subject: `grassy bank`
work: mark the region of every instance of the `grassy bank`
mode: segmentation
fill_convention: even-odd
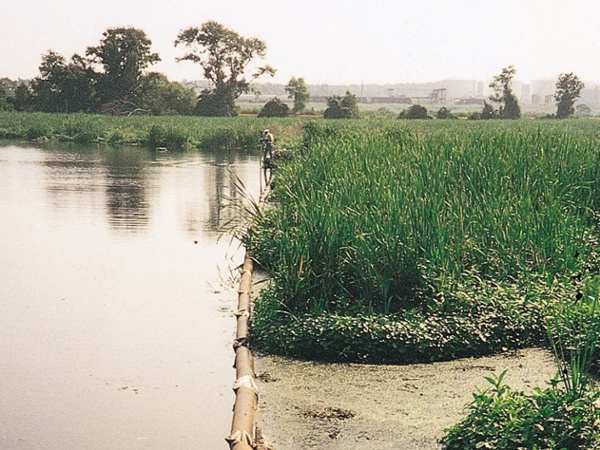
[[[300,134],[301,122],[297,119],[260,119],[247,117],[229,118],[213,118],[178,116],[133,116],[129,117],[82,114],[60,114],[0,112],[0,139],[12,139],[32,141],[65,141],[83,143],[105,143],[113,145],[143,145],[153,149],[158,148],[166,148],[171,151],[178,151],[197,148],[217,149],[222,148],[260,148],[261,131],[265,128],[271,128],[275,134],[277,146],[289,146]]]
[[[541,343],[546,340],[546,319],[556,305],[568,302],[576,312],[598,297],[599,256],[600,164],[597,124],[592,121],[553,122],[535,121],[481,123],[433,122],[408,123],[360,121],[306,126],[302,147],[294,159],[277,171],[274,207],[261,218],[247,241],[258,261],[270,271],[273,282],[258,302],[254,330],[256,342],[262,350],[302,357],[379,362],[427,361],[484,354]]]

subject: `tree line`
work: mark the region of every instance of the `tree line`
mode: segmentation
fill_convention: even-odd
[[[8,80],[0,80],[0,109],[65,113],[84,112],[115,114],[175,114],[215,116],[235,116],[238,112],[234,101],[242,94],[253,91],[251,81],[263,75],[274,75],[275,69],[265,64],[247,76],[247,67],[256,58],[264,58],[267,49],[264,41],[254,37],[246,38],[214,21],[209,21],[198,27],[194,26],[179,31],[174,46],[183,47],[186,53],[176,61],[190,61],[199,65],[209,85],[197,95],[194,90],[168,80],[164,74],[147,70],[161,59],[159,54],[151,51],[152,42],[142,29],[131,27],[109,28],[104,32],[98,45],[87,47],[84,55],[74,54],[70,59],[52,50],[42,55],[38,76],[28,82],[15,83]],[[286,89],[294,102],[292,113],[301,112],[309,97],[308,88],[302,78],[292,78]]]
[[[521,119],[521,110],[517,98],[512,89],[512,81],[517,71],[513,65],[502,69],[501,73],[495,76],[489,86],[494,90],[488,101],[484,100],[483,110],[471,113],[468,118],[472,120],[511,119]],[[573,72],[559,74],[555,87],[555,91],[553,96],[557,106],[556,114],[544,117],[562,119],[572,117],[575,111],[574,105],[585,85]],[[401,112],[398,118],[403,119],[430,119],[427,109],[421,105],[413,105],[407,109]],[[448,109],[443,106],[436,114],[437,119],[457,119]]]
[[[84,55],[75,54],[69,59],[51,50],[43,54],[38,76],[29,82],[14,83],[9,80],[0,80],[0,109],[65,113],[86,112],[113,114],[144,114],[161,115],[172,114],[212,116],[235,116],[240,112],[234,101],[243,93],[256,92],[250,82],[264,75],[273,76],[276,70],[269,65],[260,66],[248,74],[248,66],[256,58],[264,58],[266,54],[266,43],[257,37],[246,38],[214,21],[208,21],[198,27],[192,26],[180,31],[174,43],[175,47],[183,47],[185,52],[177,61],[190,61],[199,65],[209,85],[197,95],[194,90],[168,80],[164,74],[146,71],[149,67],[161,60],[160,56],[151,50],[151,41],[143,30],[131,27],[110,28],[105,31],[98,45],[87,47]],[[517,119],[522,116],[517,97],[512,90],[512,82],[517,70],[510,65],[494,77],[490,85],[494,92],[484,104],[482,111],[471,114],[470,119]],[[292,77],[285,89],[293,103],[292,110],[277,97],[264,104],[259,117],[282,117],[303,112],[310,97],[308,87],[303,78]],[[559,75],[554,96],[557,106],[555,118],[566,118],[573,115],[575,102],[585,84],[573,73],[564,73]],[[355,95],[347,91],[344,97],[334,95],[328,98],[324,118],[354,118],[359,116]],[[428,118],[427,109],[419,105],[414,105],[401,113],[399,118]],[[450,111],[445,108],[437,113],[437,118],[452,118]]]

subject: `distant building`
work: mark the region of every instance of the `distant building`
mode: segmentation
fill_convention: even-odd
[[[483,106],[485,99],[481,98],[476,98],[471,97],[467,98],[463,98],[455,99],[454,102],[457,105],[479,105]]]
[[[521,88],[521,92],[519,98],[520,103],[529,104],[531,103],[531,85],[529,84],[522,84]]]
[[[556,80],[546,79],[542,80],[532,80],[530,84],[530,96],[532,100],[532,104],[537,105],[548,104],[547,101],[553,102],[553,100],[548,100],[549,95],[551,99],[555,91]]]
[[[322,84],[308,85],[311,95],[310,101],[314,103],[326,103],[328,97],[336,95],[343,97],[348,92],[356,95],[358,103],[393,104],[405,104],[442,105],[446,104],[465,105],[482,105],[494,92],[489,86],[492,80],[458,80],[447,79],[436,82],[418,83],[372,84],[334,85]],[[554,104],[554,96],[556,80],[548,79],[539,79],[526,84],[518,80],[513,80],[512,90],[521,104],[544,105]],[[290,103],[284,84],[258,83],[254,85],[261,94],[243,94],[238,100],[243,102],[264,103],[275,97],[279,98],[283,101]],[[582,103],[592,106],[600,105],[600,85],[586,82],[587,87],[582,90],[578,103]],[[194,89],[199,92],[208,85],[205,81],[188,81],[183,84]]]
[[[412,100],[410,97],[402,96],[392,97],[363,97],[364,103],[374,103],[407,104],[412,104]]]

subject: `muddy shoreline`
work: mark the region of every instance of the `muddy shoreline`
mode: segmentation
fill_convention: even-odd
[[[259,414],[266,439],[278,450],[297,450],[315,448],[327,450],[356,449],[367,450],[376,449],[431,450],[440,448],[439,442],[444,430],[465,416],[465,407],[470,401],[475,390],[490,386],[484,378],[508,369],[504,382],[514,389],[529,392],[536,386],[547,387],[556,370],[551,353],[541,349],[527,349],[490,357],[461,359],[456,361],[399,366],[320,363],[294,360],[271,356],[257,356],[255,364],[260,393]]]

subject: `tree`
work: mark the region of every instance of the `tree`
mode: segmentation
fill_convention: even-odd
[[[184,45],[187,51],[178,61],[189,61],[199,64],[203,70],[204,77],[209,83],[209,88],[202,91],[199,97],[196,113],[200,115],[229,116],[237,115],[235,101],[240,95],[251,91],[250,82],[244,77],[249,64],[257,57],[263,58],[266,53],[266,44],[258,38],[245,38],[215,21],[207,21],[199,27],[189,27],[179,32],[174,46]],[[256,68],[251,75],[251,79],[255,79],[264,74],[274,75],[275,71],[272,67],[267,65]]]
[[[290,114],[290,110],[287,104],[286,104],[276,97],[275,97],[265,104],[259,113],[257,117],[286,117]]]
[[[345,96],[343,97],[335,95],[327,98],[327,107],[324,113],[324,118],[328,119],[351,118],[359,118],[359,112],[357,104],[356,96],[348,91],[347,90]]]
[[[8,99],[11,104],[16,111],[30,111],[32,104],[32,94],[31,90],[28,85],[24,83],[20,83],[15,89],[14,96]]]
[[[398,117],[400,119],[428,119],[432,118],[428,114],[428,110],[422,105],[415,104],[411,106],[405,110],[401,111]]]
[[[32,99],[36,109],[47,112],[61,112],[65,113],[83,111],[88,111],[94,108],[95,94],[91,72],[86,60],[78,55],[73,55],[70,62],[66,61],[65,57],[53,51],[49,51],[42,56],[42,61],[39,67],[40,75],[32,80]]]
[[[197,101],[197,97],[193,89],[186,88],[177,82],[171,82],[164,74],[152,72],[142,77],[139,92],[137,104],[140,111],[149,113],[153,115],[171,115],[175,114],[188,115],[193,114]]]
[[[490,98],[491,101],[500,105],[499,110],[499,118],[506,119],[517,119],[521,117],[521,113],[517,98],[516,97],[512,90],[512,81],[516,73],[516,69],[512,66],[507,67],[502,69],[502,71],[499,75],[495,76],[489,86],[494,89],[495,93]]]
[[[99,45],[94,47],[87,47],[86,54],[91,62],[101,66],[102,72],[96,74],[98,94],[101,105],[117,101],[136,102],[144,70],[160,60],[159,54],[151,52],[151,42],[143,30],[131,27],[116,27],[105,31]]]
[[[292,114],[296,114],[304,110],[308,101],[310,97],[310,93],[308,87],[303,78],[298,78],[292,77],[288,83],[285,89],[288,94],[288,98],[293,99],[294,107],[293,105]]]
[[[579,98],[581,90],[585,87],[584,83],[575,75],[572,72],[560,74],[557,81],[554,96],[557,106],[556,118],[561,119],[572,116],[574,112],[574,104],[577,98]]]

